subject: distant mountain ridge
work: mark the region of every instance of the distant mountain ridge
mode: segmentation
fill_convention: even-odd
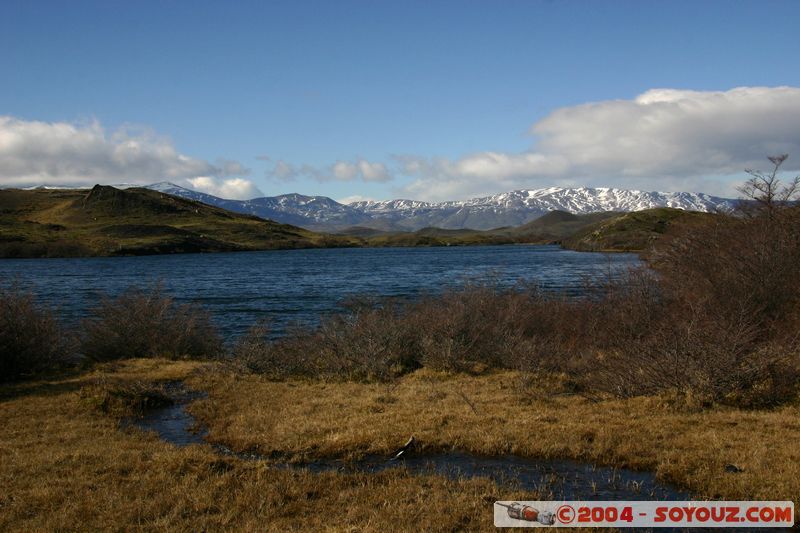
[[[552,211],[563,211],[575,214],[586,214],[607,211],[628,212],[663,207],[703,212],[732,209],[738,201],[701,193],[679,192],[654,192],[609,188],[571,188],[553,187],[541,189],[521,190],[463,201],[427,202],[400,199],[388,201],[366,201],[342,204],[328,197],[293,194],[244,200],[227,200],[162,181],[147,187],[164,193],[191,199],[236,212],[249,214],[314,230],[334,231],[356,226],[391,231],[415,231],[426,227],[484,230],[507,226],[518,226],[532,221]]]

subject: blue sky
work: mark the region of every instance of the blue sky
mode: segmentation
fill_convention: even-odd
[[[800,147],[800,135],[790,122],[771,131],[768,123],[756,126],[757,133],[726,129],[727,146],[705,146],[716,162],[689,169],[667,164],[642,165],[641,157],[586,160],[586,144],[574,136],[586,119],[596,128],[598,152],[614,152],[602,144],[648,133],[663,157],[697,161],[685,146],[664,145],[681,130],[642,132],[641,125],[671,112],[683,116],[688,108],[715,107],[712,115],[691,117],[683,127],[695,133],[697,124],[731,116],[741,129],[766,105],[765,117],[797,117],[796,92],[726,93],[736,87],[800,87],[799,2],[556,1],[294,2],[48,2],[4,0],[0,6],[0,114],[7,141],[0,169],[0,185],[26,185],[34,182],[157,181],[159,176],[179,182],[206,175],[205,186],[219,190],[229,180],[228,195],[301,193],[344,197],[445,199],[547,185],[605,185],[660,189],[686,188],[722,194],[730,191],[741,164],[758,164],[757,150]],[[613,104],[664,88],[683,90],[657,102],[663,109],[630,109]],[[589,102],[609,105],[588,118],[581,114]],[[559,109],[578,113],[567,126],[557,120]],[[135,146],[135,154],[119,156],[121,146]],[[615,125],[605,132],[604,115]],[[43,166],[43,157],[59,158]],[[716,136],[712,127],[703,139]]]

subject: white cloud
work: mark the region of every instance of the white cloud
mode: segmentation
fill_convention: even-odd
[[[293,181],[298,175],[298,170],[292,165],[282,160],[278,160],[275,164],[272,170],[267,174],[271,177],[284,181]]]
[[[359,159],[355,162],[338,161],[332,165],[330,173],[334,179],[341,181],[352,181],[358,179],[367,182],[385,182],[391,180],[391,175],[385,164],[381,163],[372,163],[363,159]]]
[[[264,196],[262,192],[258,189],[252,181],[247,180],[240,178],[231,178],[223,179],[205,176],[187,179],[186,181],[192,189],[226,199],[245,200]]]
[[[363,180],[367,182],[386,182],[392,180],[392,175],[384,163],[370,163],[364,160],[359,160],[356,164],[358,175]]]
[[[87,186],[97,183],[112,184],[118,183],[145,184],[161,181],[179,181],[205,176],[216,178],[246,174],[250,171],[236,161],[220,160],[214,164],[179,153],[171,142],[150,132],[124,128],[109,133],[96,121],[80,124],[56,122],[27,121],[8,116],[0,116],[0,187],[18,187],[38,185]],[[224,180],[230,190],[244,190],[245,186],[233,180]]]
[[[745,168],[767,167],[766,156],[779,153],[795,154],[785,164],[787,171],[800,168],[800,89],[791,87],[742,87],[723,92],[712,92],[659,89],[650,90],[634,99],[605,101],[558,109],[532,126],[531,133],[538,139],[530,151],[522,153],[480,152],[454,160],[404,156],[397,158],[405,174],[416,178],[404,191],[408,196],[430,200],[460,198],[520,188],[559,185],[599,185],[664,190],[697,190],[720,194],[736,194],[731,184],[713,177],[743,174]]]
[[[266,173],[268,177],[284,181],[290,181],[299,178],[306,178],[321,182],[332,181],[340,181],[387,182],[393,179],[392,173],[384,163],[372,162],[360,158],[353,162],[339,160],[327,167],[318,167],[310,165],[295,166],[282,160],[277,161],[272,169]]]
[[[341,161],[338,161],[332,165],[331,174],[336,180],[343,181],[353,181],[357,176],[358,170],[355,164]]]

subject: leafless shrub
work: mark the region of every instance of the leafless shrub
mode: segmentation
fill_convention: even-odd
[[[317,371],[323,374],[344,376],[349,379],[386,381],[420,366],[418,360],[420,332],[416,330],[415,316],[409,311],[409,305],[390,298],[378,301],[360,300],[348,302],[345,312],[324,319],[313,338],[312,343],[317,356],[305,359],[311,361]],[[287,344],[291,346],[310,346],[302,334],[293,336]]]
[[[765,337],[776,333],[775,329],[783,329],[785,320],[796,321],[800,294],[800,213],[795,207],[770,215],[752,218],[739,218],[731,216],[719,216],[715,222],[707,226],[674,238],[654,254],[654,263],[664,278],[664,288],[688,305],[705,308],[708,313],[725,314],[732,322],[748,316],[758,322]]]
[[[797,332],[800,325],[800,210],[787,201],[794,189],[779,190],[774,173],[762,179],[768,181],[757,208],[750,204],[745,216],[720,214],[710,224],[689,229],[659,244],[651,258],[658,277],[651,289],[639,290],[632,279],[625,280],[623,298],[607,298],[605,314],[618,326],[608,339],[600,339],[600,356],[590,378],[594,387],[622,396],[668,391],[689,394],[704,401],[750,406],[774,405],[795,398],[800,380],[797,364]],[[784,158],[775,158],[776,171]]]
[[[574,318],[576,305],[565,300],[547,297],[533,287],[519,287],[512,290],[501,290],[491,285],[470,285],[463,288],[409,302],[387,300],[354,302],[349,304],[346,312],[327,318],[315,330],[297,330],[276,341],[270,341],[263,330],[256,328],[238,342],[234,350],[234,357],[244,368],[276,377],[299,375],[385,381],[422,366],[453,372],[480,372],[489,368],[520,368],[528,370],[559,369],[568,351],[581,342],[571,337],[581,328]]]
[[[208,313],[195,305],[178,305],[169,297],[164,295],[160,287],[156,286],[147,291],[133,287],[114,299],[105,297],[93,311],[93,316],[83,322],[83,335],[81,341],[81,351],[88,359],[99,361],[139,357],[190,357],[201,358],[212,357],[221,352],[221,343]]]
[[[315,377],[319,377],[319,372],[311,360],[317,353],[309,342],[309,336],[291,335],[278,342],[270,337],[269,323],[261,322],[250,328],[247,333],[237,340],[232,349],[232,363],[236,365],[242,370],[265,375],[273,379],[281,379],[291,376],[309,375]]]
[[[473,285],[458,291],[451,291],[438,298],[429,298],[412,307],[411,312],[419,326],[419,356],[421,364],[437,369],[451,371],[473,371],[487,367],[501,367],[508,363],[507,358],[508,352],[516,343],[519,325],[513,316],[519,300],[509,293],[502,293],[489,286]]]
[[[6,288],[0,288],[0,381],[13,380],[44,371],[51,370],[71,361],[72,346],[58,323],[53,317],[51,311],[36,304],[31,294],[24,291],[17,286]]]
[[[705,322],[703,317],[691,317],[681,321],[664,320],[654,325],[646,335],[619,344],[598,358],[598,371],[594,376],[602,378],[595,384],[599,388],[606,388],[611,392],[624,397],[642,394],[650,394],[666,389],[674,389],[680,391],[692,389],[716,389],[714,382],[726,379],[749,352],[748,348],[752,341],[752,330],[747,328],[731,331],[722,324]]]
[[[795,396],[799,376],[794,353],[785,346],[764,346],[756,342],[758,331],[752,324],[731,324],[716,320],[712,317],[687,317],[684,321],[662,321],[647,335],[613,351],[602,353],[584,379],[590,382],[587,388],[608,392],[621,397],[627,397],[668,392],[680,395],[688,395],[707,404],[725,403],[748,407],[774,405],[789,400]]]
[[[272,375],[279,377],[286,375],[273,360],[272,344],[269,338],[269,327],[267,322],[261,322],[251,327],[246,334],[239,338],[234,345],[232,351],[233,361],[246,371]]]
[[[797,341],[789,344],[782,342],[775,342],[759,347],[746,361],[739,371],[745,379],[739,382],[744,385],[729,391],[723,399],[723,403],[745,407],[758,408],[775,406],[796,398],[800,381],[800,352]]]
[[[574,391],[590,394],[609,393],[622,397],[667,393],[689,395],[704,402],[756,406],[773,405],[791,398],[798,382],[796,348],[786,349],[788,337],[765,336],[759,316],[720,312],[674,292],[661,274],[636,268],[620,278],[599,285],[583,298],[568,298],[544,294],[531,287],[501,290],[495,287],[475,285],[410,302],[374,302],[351,307],[349,313],[329,317],[315,330],[300,330],[276,341],[268,341],[265,331],[256,329],[238,343],[235,355],[250,370],[278,378],[293,375],[327,378],[386,381],[421,366],[447,371],[475,373],[494,368],[520,369],[537,375],[558,374],[574,386]]]

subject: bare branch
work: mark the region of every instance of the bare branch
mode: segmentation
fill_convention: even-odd
[[[788,154],[782,154],[768,157],[773,166],[772,170],[767,174],[759,170],[748,169],[744,171],[751,176],[741,187],[736,188],[746,199],[754,200],[758,207],[771,215],[775,209],[782,207],[796,198],[800,192],[800,175],[784,186],[778,177],[778,173],[781,166],[788,158]]]

